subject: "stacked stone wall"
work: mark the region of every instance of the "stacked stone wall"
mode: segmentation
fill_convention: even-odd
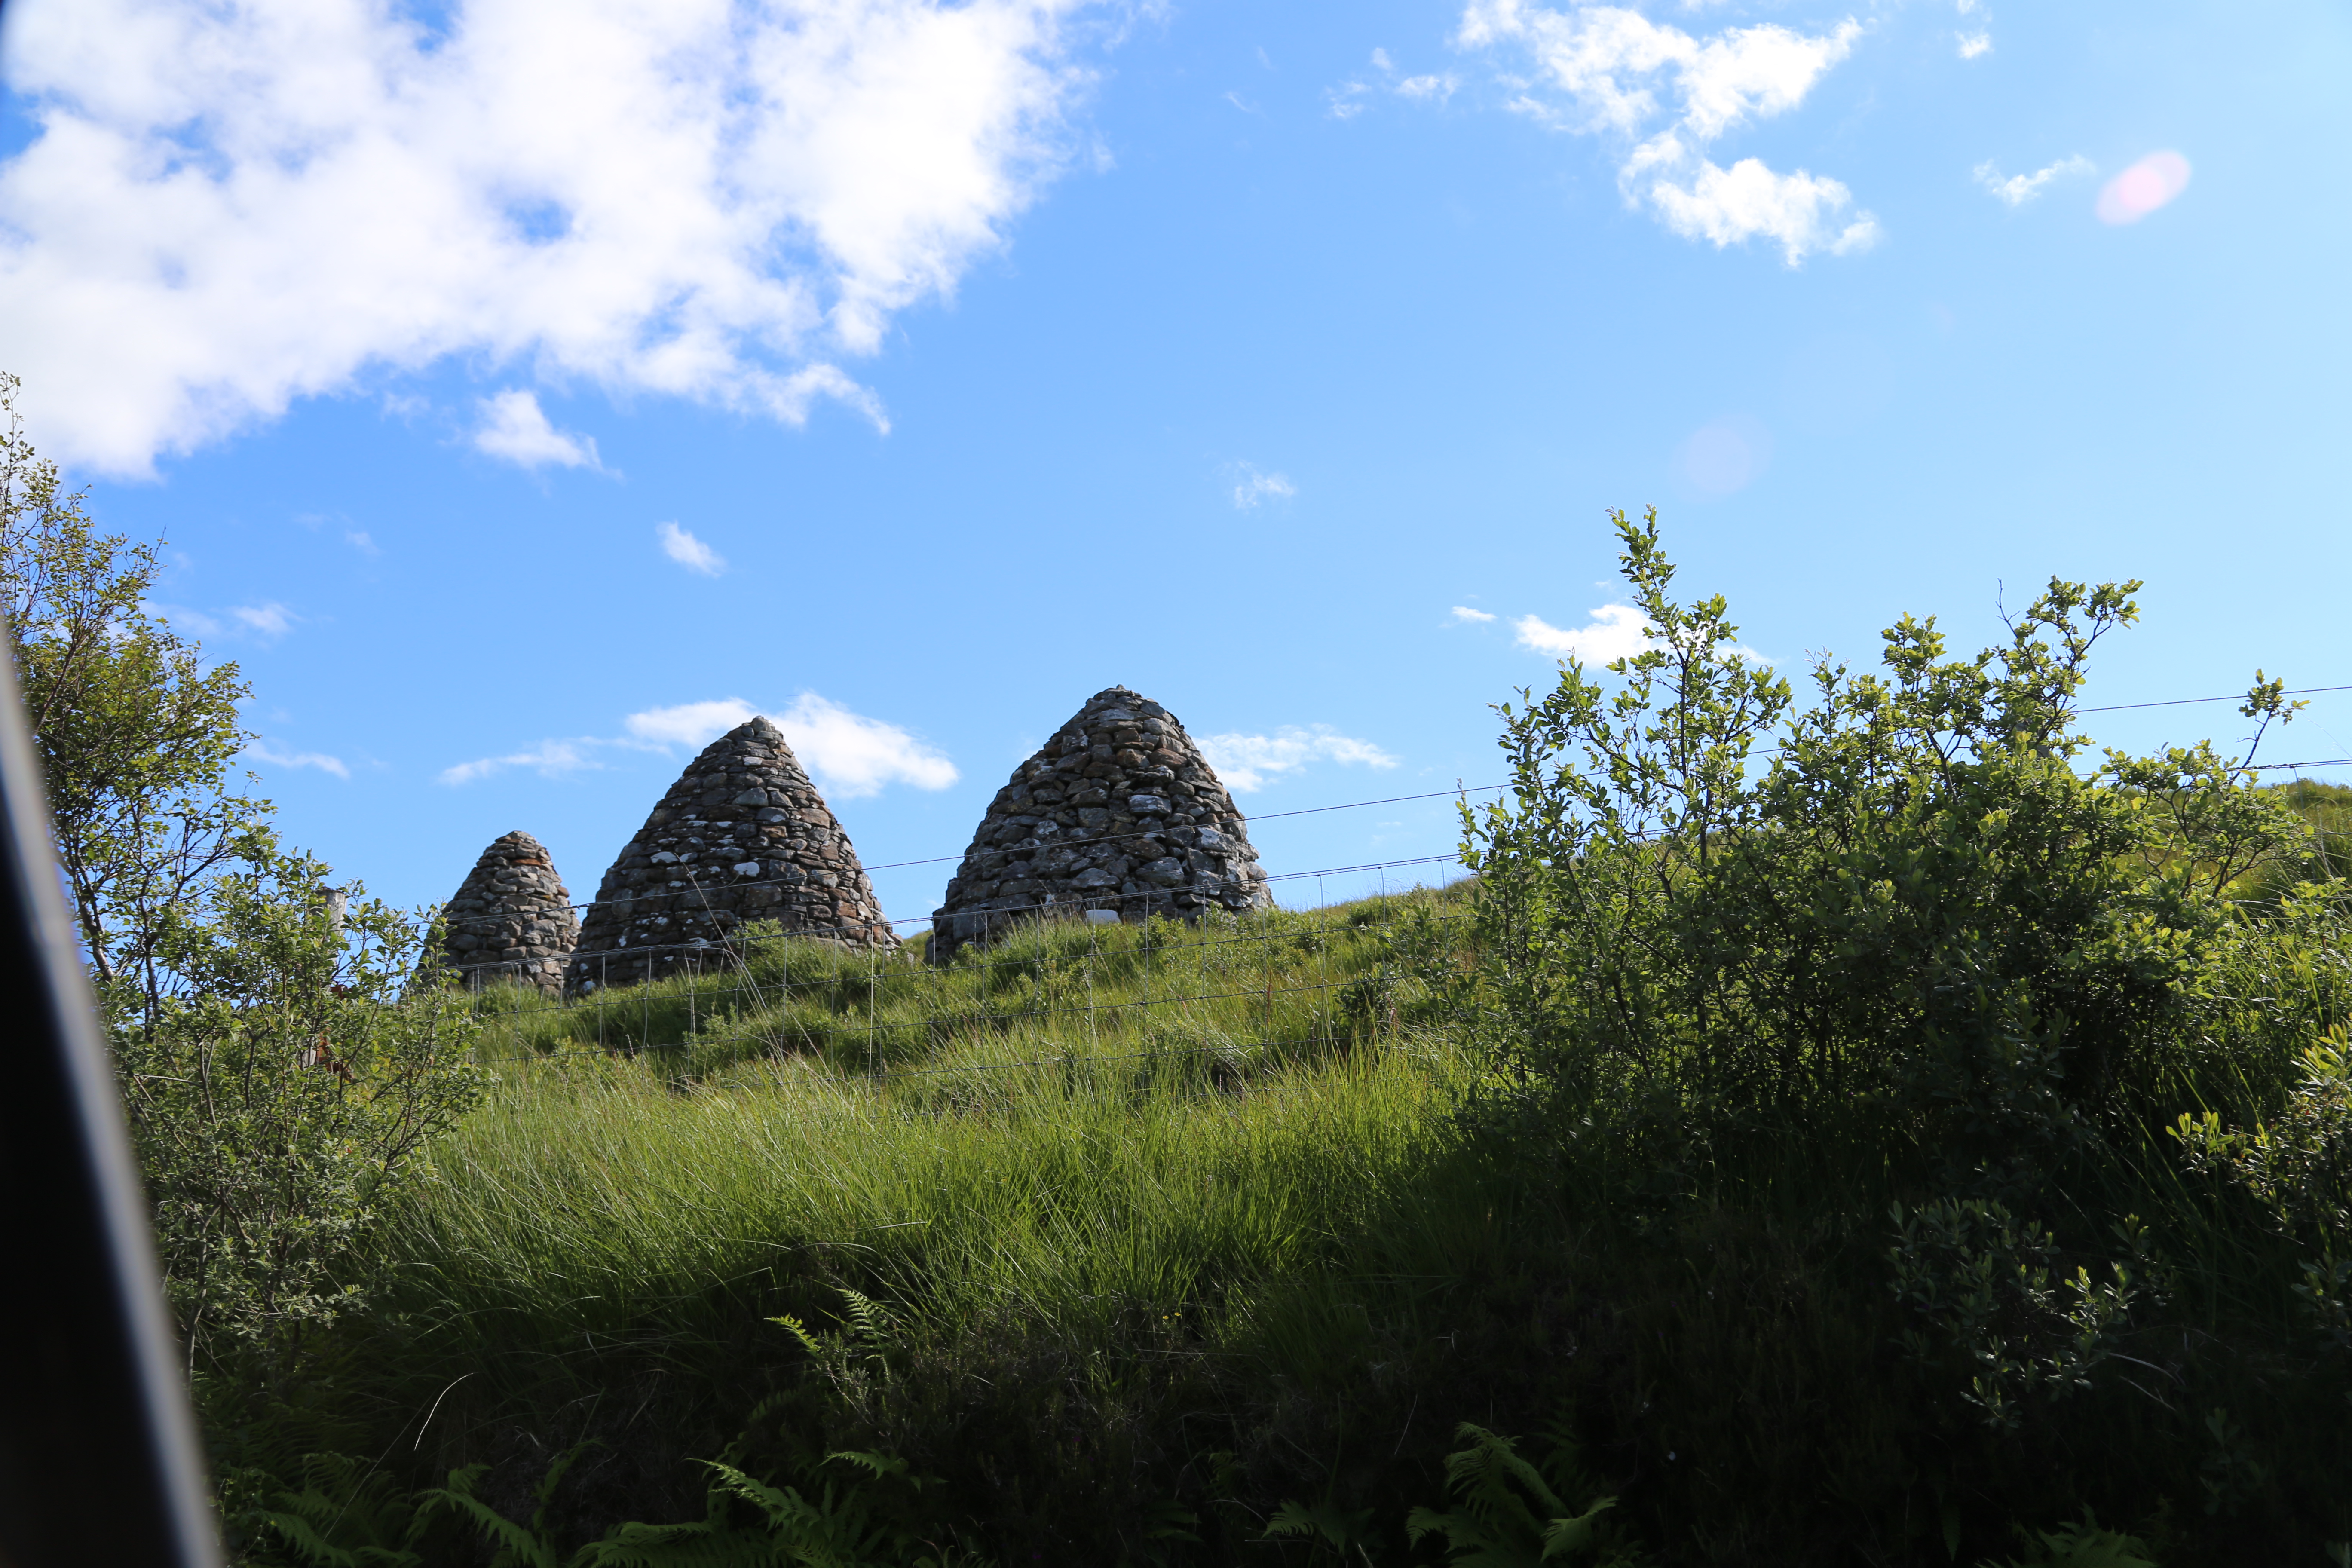
[[[606,873],[583,924],[566,982],[574,994],[698,970],[726,961],[745,927],[757,921],[865,949],[897,945],[852,844],[774,724],[760,716],[720,737],[689,764]]]
[[[987,940],[1020,921],[1110,910],[1129,921],[1155,915],[1192,920],[1211,907],[1240,910],[1272,903],[1242,814],[1183,727],[1166,709],[1123,687],[1113,687],[1092,697],[1011,779],[992,803],[933,920],[932,957],[942,962],[967,942]]]
[[[576,943],[581,925],[549,852],[529,833],[518,830],[491,842],[445,908],[444,955],[449,966],[470,989],[499,983],[521,984],[553,992],[562,985],[564,967]]]

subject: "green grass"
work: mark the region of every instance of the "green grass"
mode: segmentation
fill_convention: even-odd
[[[482,1494],[518,1519],[555,1454],[593,1441],[557,1489],[555,1515],[574,1542],[619,1521],[699,1518],[705,1459],[728,1451],[755,1473],[807,1480],[835,1449],[886,1450],[937,1479],[922,1506],[998,1563],[1307,1563],[1309,1544],[1262,1542],[1265,1521],[1289,1498],[1370,1516],[1370,1562],[1407,1563],[1406,1510],[1444,1498],[1444,1459],[1461,1421],[1526,1436],[1563,1426],[1626,1531],[1668,1563],[1967,1563],[2015,1553],[2014,1523],[2052,1530],[2089,1504],[2176,1562],[2294,1561],[2352,1525],[2313,1510],[2351,1457],[2339,1363],[2313,1349],[2295,1318],[2284,1255],[2182,1176],[2162,1140],[2080,1178],[2084,1212],[2147,1215],[2182,1272],[2173,1310],[2132,1348],[2148,1368],[2062,1402],[2014,1436],[1972,1422],[1948,1372],[1913,1359],[1889,1282],[1886,1173],[1827,1167],[1816,1147],[1629,1172],[1602,1139],[1531,1140],[1532,1158],[1458,1114],[1480,1072],[1469,1047],[1425,1022],[1386,937],[1398,921],[1437,915],[1419,946],[1462,940],[1460,890],[1189,928],[1043,927],[945,968],[799,942],[762,944],[742,968],[553,1008],[521,992],[483,994],[496,1093],[436,1153],[438,1172],[382,1238],[394,1294],[338,1331],[313,1389],[289,1391],[270,1441],[357,1455],[421,1487],[469,1462],[492,1466]],[[819,1336],[817,1354],[773,1320],[788,1314]]]
[[[858,1075],[917,1070],[938,1077],[1046,1055],[1197,1052],[1250,1060],[1368,1038],[1381,1024],[1349,984],[1383,961],[1382,928],[1393,899],[1326,910],[1213,915],[1198,927],[1174,924],[1090,926],[1063,921],[1026,926],[990,949],[969,948],[949,967],[926,963],[919,941],[886,954],[751,931],[740,954],[715,960],[704,973],[554,1004],[522,987],[493,988],[480,998],[493,1060],[579,1047],[659,1054],[671,1071],[703,1080],[744,1062],[797,1059]]]
[[[583,1521],[697,1515],[699,1480],[687,1462],[736,1440],[761,1399],[783,1394],[801,1426],[768,1435],[777,1465],[806,1464],[829,1447],[885,1446],[956,1479],[959,1504],[1000,1541],[1035,1541],[1037,1552],[1143,1550],[1135,1521],[1203,1490],[1272,1438],[1247,1412],[1278,1384],[1310,1392],[1356,1381],[1380,1340],[1399,1373],[1444,1325],[1402,1326],[1458,1281],[1496,1268],[1512,1227],[1491,1172],[1465,1155],[1453,1115],[1470,1071],[1453,1045],[1394,1022],[1383,928],[1402,908],[1459,914],[1458,897],[1432,893],[1307,914],[1277,911],[1193,928],[1044,926],[935,970],[911,955],[860,955],[806,942],[763,943],[743,967],[553,1008],[520,991],[483,994],[497,1091],[437,1154],[438,1173],[384,1240],[400,1288],[394,1305],[346,1332],[335,1394],[346,1448],[405,1447],[414,1479],[488,1458],[515,1499],[551,1446],[597,1438],[572,1502]],[[882,1303],[891,1325],[882,1360],[825,1373],[773,1317],[790,1313],[822,1331],[849,1321],[850,1290]],[[1269,1487],[1300,1468],[1290,1455],[1257,1456]],[[1429,1418],[1412,1458],[1451,1430]],[[1009,1488],[987,1477],[990,1461],[1025,1478]]]

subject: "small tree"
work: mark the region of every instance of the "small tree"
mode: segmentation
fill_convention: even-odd
[[[363,1234],[405,1185],[426,1175],[425,1149],[482,1092],[469,1018],[434,985],[413,985],[429,939],[415,921],[352,889],[329,889],[323,863],[283,848],[268,824],[269,805],[230,788],[232,761],[245,741],[236,706],[249,693],[233,662],[206,667],[201,648],[146,609],[158,573],[159,545],[103,533],[24,437],[14,377],[0,374],[0,574],[14,655],[46,773],[58,845],[150,1189],[167,1285],[193,1359],[260,1351],[264,1367],[286,1365],[306,1333],[365,1296]]]
[[[117,1005],[149,1006],[160,984],[153,944],[165,913],[248,847],[247,836],[267,818],[268,805],[228,789],[230,764],[246,741],[236,706],[250,694],[235,662],[205,666],[199,647],[146,608],[159,573],[159,544],[97,531],[80,492],[67,492],[56,464],[38,457],[26,437],[16,405],[17,378],[0,373],[0,588],[17,676],[46,778],[58,849],[91,971]]]

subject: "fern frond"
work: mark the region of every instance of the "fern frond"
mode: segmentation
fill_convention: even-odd
[[[1601,1515],[1615,1506],[1617,1500],[1613,1496],[1601,1499],[1582,1514],[1570,1518],[1558,1518],[1551,1521],[1542,1537],[1541,1561],[1549,1562],[1557,1557],[1566,1557],[1590,1550],[1599,1542],[1598,1524]]]
[[[787,1568],[793,1560],[787,1549],[774,1541],[731,1531],[716,1530],[706,1521],[657,1527],[635,1523],[620,1525],[603,1541],[584,1548],[572,1559],[570,1568]]]
[[[874,1300],[853,1289],[841,1287],[840,1293],[847,1304],[849,1319],[856,1334],[875,1348],[881,1348],[894,1322],[890,1313]]]
[[[766,1320],[785,1328],[812,1355],[821,1355],[823,1351],[822,1343],[810,1331],[800,1319],[790,1314],[781,1314]]]
[[[309,1519],[301,1515],[268,1511],[263,1514],[264,1522],[276,1532],[308,1563],[316,1568],[362,1568],[360,1561],[352,1552],[335,1546],[324,1539]],[[417,1562],[412,1555],[409,1560],[412,1564]]]
[[[447,1488],[430,1489],[418,1496],[425,1509],[445,1508],[471,1520],[499,1549],[491,1568],[561,1568],[555,1545],[534,1530],[510,1521],[473,1494],[473,1488],[489,1467],[480,1463],[451,1472]]]

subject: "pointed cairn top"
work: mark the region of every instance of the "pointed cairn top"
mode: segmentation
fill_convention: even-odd
[[[1018,768],[990,806],[934,919],[933,958],[942,962],[965,942],[984,940],[1019,920],[1104,909],[1133,921],[1153,914],[1192,920],[1212,906],[1238,910],[1272,904],[1243,816],[1181,723],[1167,710],[1121,685],[1096,693],[1034,755]]]
[[[605,875],[583,923],[566,984],[574,994],[684,973],[719,962],[740,927],[754,921],[777,921],[786,932],[819,936],[859,947],[896,946],[853,846],[774,724],[756,716],[715,741],[689,763]]]
[[[550,992],[561,987],[564,964],[578,935],[579,923],[549,852],[529,833],[517,829],[491,842],[445,908],[444,953],[449,966],[471,990],[499,983],[529,984]]]

